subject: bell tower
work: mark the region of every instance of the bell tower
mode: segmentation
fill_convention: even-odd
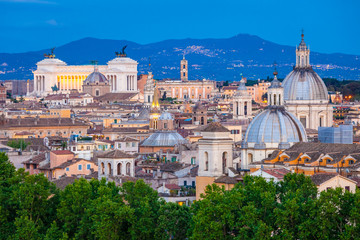
[[[245,80],[243,77],[240,82],[240,84],[233,98],[233,119],[247,119],[251,118],[252,114],[252,98],[250,94],[248,92],[245,85]]]
[[[185,58],[185,56],[184,54],[182,61],[181,59],[180,67],[181,81],[188,81],[188,62]]]

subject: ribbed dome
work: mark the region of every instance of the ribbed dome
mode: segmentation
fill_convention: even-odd
[[[292,72],[288,74],[284,81],[283,80],[282,86],[284,89],[284,101],[293,100],[321,100],[328,101],[328,94],[327,89],[322,79],[315,72],[310,66],[306,68],[295,68]]]
[[[84,81],[85,84],[90,83],[108,83],[108,81],[106,77],[101,73],[97,71],[95,71],[89,75],[88,76]]]
[[[160,115],[159,120],[174,120],[173,115],[172,117],[171,113],[167,112],[164,112]]]
[[[285,110],[284,106],[269,106],[266,110],[256,116],[251,122],[246,132],[244,140],[245,144],[251,143],[255,143],[255,147],[264,148],[266,143],[278,143],[280,148],[285,148],[290,147],[290,143],[300,142],[303,141],[307,141],[306,133],[304,128],[300,121],[293,115]]]
[[[165,132],[156,132],[154,133],[148,138],[141,143],[141,146],[157,147],[158,146],[174,146],[181,143],[185,143],[186,141],[180,134],[174,131],[169,131]]]

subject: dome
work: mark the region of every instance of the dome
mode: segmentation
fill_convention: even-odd
[[[284,89],[284,101],[293,100],[321,100],[328,101],[328,94],[327,89],[322,79],[316,74],[314,70],[310,67],[311,68],[295,68],[292,72],[288,74],[284,81],[282,85]]]
[[[141,143],[141,146],[150,147],[165,147],[174,146],[178,144],[185,143],[186,141],[180,134],[175,131],[167,131],[165,132],[156,132],[151,135]]]
[[[251,122],[247,129],[244,140],[244,144],[254,143],[254,148],[265,148],[265,144],[270,143],[275,143],[279,144],[279,148],[289,148],[291,143],[300,142],[306,142],[307,140],[306,133],[304,128],[300,121],[293,115],[285,110],[284,106],[269,106],[266,110],[257,115]]]
[[[90,83],[108,83],[108,81],[106,77],[101,73],[97,71],[95,71],[89,75],[88,76],[84,81],[85,84]]]
[[[174,120],[174,119],[171,114],[172,113],[166,112],[164,112],[160,115],[159,120]]]

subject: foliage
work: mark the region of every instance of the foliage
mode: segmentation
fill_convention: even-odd
[[[7,145],[10,147],[17,149],[21,149],[22,150],[27,149],[25,148],[31,144],[30,142],[26,142],[24,139],[20,139],[18,140],[12,140],[8,141]]]
[[[142,180],[134,182],[126,182],[120,187],[104,179],[91,181],[81,178],[59,191],[44,175],[30,175],[23,169],[16,170],[4,153],[0,153],[0,239],[62,239],[165,239],[313,239],[360,239],[360,192],[353,193],[337,189],[332,189],[319,193],[309,177],[299,174],[287,174],[281,182],[268,181],[260,177],[245,176],[243,182],[236,184],[230,191],[215,184],[207,186],[201,201],[194,202],[191,207],[181,206],[176,203],[165,203],[152,188]]]

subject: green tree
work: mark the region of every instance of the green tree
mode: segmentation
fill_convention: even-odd
[[[169,203],[162,205],[159,210],[159,220],[158,225],[156,229],[155,235],[155,239],[161,239],[166,240],[171,239],[178,240],[187,239],[190,227],[191,220],[191,216],[189,207],[185,206],[181,206],[178,204],[169,202]]]
[[[20,139],[18,140],[12,140],[8,141],[7,145],[13,148],[18,149],[25,150],[27,146],[28,146],[32,143],[28,142],[27,143],[24,139]]]
[[[283,181],[279,182],[278,187],[280,205],[275,211],[277,230],[276,234],[281,238],[290,239],[316,239],[318,228],[315,219],[319,214],[319,210],[317,206],[317,189],[309,177],[302,174],[294,174],[286,174]]]
[[[134,222],[132,225],[131,233],[133,239],[153,239],[158,221],[158,216],[159,210],[161,205],[166,204],[158,198],[158,193],[154,190],[141,179],[135,182],[125,182],[120,190],[122,196],[127,203],[134,212]]]

